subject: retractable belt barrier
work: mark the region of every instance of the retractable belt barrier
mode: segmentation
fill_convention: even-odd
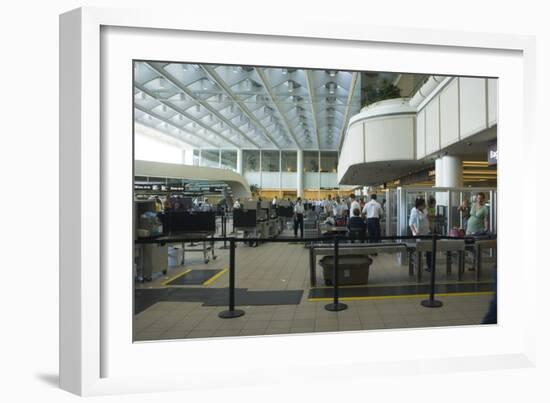
[[[341,235],[329,235],[331,236],[300,238],[289,237],[267,238],[241,238],[224,236],[222,237],[208,237],[211,242],[229,242],[229,305],[228,309],[219,313],[219,317],[228,319],[243,316],[245,312],[239,309],[235,309],[235,275],[236,271],[235,260],[235,248],[237,242],[253,242],[255,241],[271,243],[311,243],[333,241],[334,253],[333,278],[333,302],[325,306],[326,310],[336,312],[347,309],[347,305],[339,302],[338,262],[340,242],[350,239]],[[452,237],[433,234],[434,235],[410,236],[389,236],[381,237],[380,240],[396,240],[400,241],[408,239],[428,240],[432,241],[430,292],[428,299],[421,301],[421,305],[428,308],[435,308],[440,307],[444,304],[435,298],[435,281],[436,263],[437,241],[445,239],[471,241],[476,241],[476,237]],[[200,242],[205,240],[202,238],[188,238],[165,236],[158,237],[140,238],[135,241],[136,244],[163,244],[171,242]],[[361,247],[361,244],[354,244],[355,247]],[[367,244],[363,247],[369,247]]]

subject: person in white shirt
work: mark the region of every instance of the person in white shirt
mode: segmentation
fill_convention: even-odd
[[[329,216],[333,214],[333,207],[334,203],[332,199],[332,196],[329,194],[327,199],[323,200],[322,203],[322,207],[326,215]]]
[[[430,231],[430,225],[428,215],[426,209],[426,201],[422,198],[418,198],[415,202],[415,207],[412,208],[409,220],[409,226],[411,230],[413,236],[429,235]],[[432,252],[426,252],[426,260],[428,268],[427,271],[432,271],[431,263],[432,257]]]
[[[272,201],[272,207],[275,208],[277,207],[278,203],[277,195],[276,197],[275,195]]]
[[[362,213],[366,216],[367,222],[367,229],[369,237],[369,241],[375,243],[380,242],[381,234],[380,219],[383,215],[383,210],[381,204],[377,200],[377,194],[371,194],[369,202],[365,204]]]
[[[304,207],[302,201],[300,197],[298,197],[298,198],[295,205],[294,206],[294,234],[296,238],[297,236],[298,230],[298,226],[300,229],[300,237],[303,238],[304,222]]]
[[[200,211],[204,212],[208,212],[212,211],[212,207],[209,202],[207,197],[206,199],[205,197],[204,201],[200,207]]]
[[[240,209],[241,207],[240,199],[238,198],[237,198],[234,203],[233,205],[233,209],[236,210]]]
[[[351,212],[351,216],[354,216],[354,212],[357,208],[360,212],[361,211],[361,207],[354,194],[351,194],[350,197],[350,204],[349,211]]]

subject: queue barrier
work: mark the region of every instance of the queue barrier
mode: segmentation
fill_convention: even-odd
[[[255,238],[215,237],[209,238],[210,241],[215,242],[229,241],[230,258],[229,267],[229,294],[228,309],[218,313],[220,318],[228,319],[240,317],[245,315],[245,310],[235,309],[235,275],[236,271],[235,262],[235,250],[237,242],[251,242],[294,243],[323,243],[326,245],[328,241],[333,241],[334,260],[333,275],[333,302],[324,306],[327,311],[337,312],[347,309],[347,305],[339,302],[338,262],[340,242],[350,240],[350,238],[339,235],[329,235],[331,236],[300,238],[289,237],[267,238]],[[412,239],[417,240],[431,240],[431,267],[430,292],[426,300],[421,301],[421,305],[427,308],[437,308],[443,306],[442,302],[435,299],[435,285],[437,242],[439,240],[460,240],[473,242],[477,239],[473,237],[452,237],[433,234],[434,235],[411,236],[389,236],[381,237],[380,240],[386,240],[403,241]],[[164,237],[156,238],[152,237],[148,238],[140,238],[135,241],[138,244],[148,244],[152,243],[161,244],[172,242],[200,242],[200,238],[195,239],[187,237]],[[496,238],[486,239],[488,245],[496,245]]]

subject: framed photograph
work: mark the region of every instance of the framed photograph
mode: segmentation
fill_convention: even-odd
[[[338,23],[328,26],[312,17],[290,31],[274,22],[230,21],[202,16],[183,22],[174,13],[83,8],[60,16],[60,205],[60,387],[80,395],[163,391],[335,378],[352,372],[354,377],[528,367],[534,365],[534,319],[524,313],[535,311],[535,256],[528,253],[527,237],[531,218],[527,198],[516,198],[517,184],[526,182],[515,164],[532,161],[534,98],[534,39],[523,36],[423,30]],[[303,240],[341,229],[346,234],[335,250]],[[362,223],[363,239],[350,236],[355,220]],[[433,241],[410,242],[410,236],[432,236]],[[378,202],[381,213],[366,206]],[[498,253],[498,287],[494,283]],[[472,244],[459,235],[462,227]]]

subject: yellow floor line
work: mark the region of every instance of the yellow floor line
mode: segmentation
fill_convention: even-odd
[[[169,283],[189,273],[193,269],[188,269],[175,276],[174,277],[162,282],[161,284],[162,286],[166,286]]]
[[[349,297],[339,297],[339,300],[343,301],[366,300],[378,300],[389,299],[412,298],[427,298],[427,294],[413,294],[409,295],[383,296]],[[443,296],[466,296],[487,295],[491,295],[495,293],[491,291],[487,291],[485,292],[474,292],[452,293],[442,293],[436,294],[436,298]],[[334,298],[328,297],[326,298],[309,298],[306,300],[310,302],[325,301],[332,301]]]
[[[209,278],[209,279],[202,283],[203,286],[207,286],[213,282],[227,272],[228,270],[229,269],[225,268],[224,269],[213,276]]]
[[[386,287],[390,287],[423,286],[429,286],[429,282],[425,283],[395,283],[381,284],[377,284],[345,285],[341,285],[338,287],[342,289],[351,288],[349,289],[358,288],[369,288]],[[490,281],[473,281],[469,282],[438,282],[437,285],[453,285],[476,284],[488,284],[493,283]],[[333,286],[328,286],[318,285],[312,288],[319,289],[324,289],[333,288]]]

